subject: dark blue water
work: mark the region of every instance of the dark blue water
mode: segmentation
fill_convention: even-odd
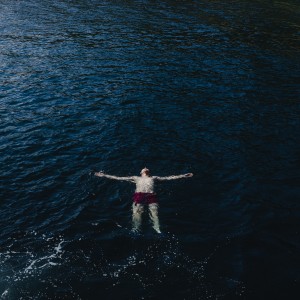
[[[299,299],[300,293],[300,213],[299,198],[300,192],[299,47],[300,9],[298,1],[133,1],[98,1],[0,0],[0,147],[1,151],[0,162],[0,295],[1,299]],[[134,185],[93,177],[93,170],[103,170],[108,173],[123,176],[137,175],[145,165],[155,176],[194,172],[194,178],[162,183],[158,187],[162,236],[154,232],[145,213],[142,234],[131,233],[131,201]]]

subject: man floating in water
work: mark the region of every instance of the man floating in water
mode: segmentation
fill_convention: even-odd
[[[176,179],[192,177],[194,175],[191,173],[180,175],[175,175],[164,177],[154,176],[150,176],[150,171],[146,167],[140,171],[141,176],[121,177],[110,175],[105,174],[102,172],[96,172],[95,176],[124,181],[132,182],[136,184],[136,189],[133,198],[133,203],[132,207],[133,213],[132,217],[133,227],[133,231],[139,231],[141,224],[142,218],[142,214],[144,211],[144,206],[147,205],[149,206],[149,214],[151,219],[153,223],[153,228],[157,231],[155,232],[161,233],[160,228],[158,216],[158,201],[157,196],[154,190],[154,185],[155,181],[174,180]]]

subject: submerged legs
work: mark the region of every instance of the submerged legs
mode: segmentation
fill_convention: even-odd
[[[132,208],[132,223],[133,227],[132,230],[137,232],[140,231],[142,222],[142,215],[144,211],[144,205],[142,204],[137,203],[133,203]],[[156,203],[151,203],[153,204],[149,204],[149,215],[153,225],[153,229],[158,233],[161,233],[158,215],[158,204]]]
[[[158,214],[158,204],[156,203],[151,203],[153,204],[149,204],[149,215],[151,220],[153,224],[153,227],[156,232],[161,233],[160,228]]]
[[[133,229],[131,230],[135,231],[139,231],[141,226],[142,220],[142,214],[144,211],[144,206],[142,204],[134,203],[133,202],[132,209],[132,213],[133,211],[132,217]]]

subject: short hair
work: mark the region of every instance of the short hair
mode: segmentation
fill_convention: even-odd
[[[145,167],[145,168],[142,169],[140,173],[140,174],[145,173],[150,173],[150,170],[149,169]]]

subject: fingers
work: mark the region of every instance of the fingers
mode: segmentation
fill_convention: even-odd
[[[187,177],[192,177],[193,175],[193,173],[188,173],[184,175]]]
[[[95,172],[94,175],[100,177],[104,176],[104,173],[102,172]]]

